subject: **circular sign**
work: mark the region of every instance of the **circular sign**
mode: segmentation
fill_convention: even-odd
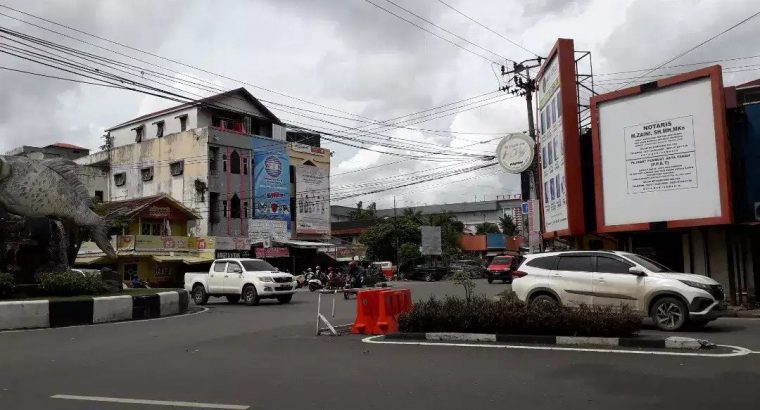
[[[270,177],[275,178],[280,177],[282,170],[282,165],[280,161],[277,157],[273,156],[268,156],[265,160],[264,164],[264,168],[266,172]]]
[[[497,148],[497,158],[501,167],[510,173],[521,173],[530,167],[534,156],[534,142],[528,135],[520,133],[516,133],[508,135],[502,139]]]

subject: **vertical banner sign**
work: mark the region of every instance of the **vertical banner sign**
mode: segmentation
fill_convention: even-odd
[[[327,173],[315,166],[304,165],[300,165],[296,167],[296,233],[310,235],[330,235],[330,204],[329,177]]]
[[[421,236],[421,244],[420,251],[422,255],[434,255],[439,256],[442,254],[441,233],[441,226],[420,226]]]
[[[290,167],[286,149],[286,143],[268,139],[253,137],[254,160],[253,173],[254,197],[254,219],[261,220],[276,220],[285,222],[290,232]]]
[[[527,208],[528,233],[530,253],[535,253],[540,252],[540,217],[539,211],[540,201],[536,200],[530,200],[523,204],[527,204]]]
[[[584,230],[580,161],[580,144],[578,127],[573,40],[559,39],[537,77],[538,95],[538,130],[540,145],[541,205],[543,213],[545,236],[570,235],[582,234]]]

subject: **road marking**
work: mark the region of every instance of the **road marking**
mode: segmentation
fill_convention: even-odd
[[[92,324],[87,324],[70,326],[27,329],[5,330],[0,330],[0,335],[7,333],[34,332],[41,331],[57,331],[67,329],[83,327],[97,327],[115,325],[121,325],[153,321],[182,318],[192,316],[207,312],[211,309],[207,307],[200,307],[200,311],[189,313],[172,315],[168,316],[148,319],[128,320],[116,322],[108,322]]]
[[[495,344],[450,343],[398,341],[393,341],[375,340],[384,336],[371,336],[362,339],[363,343],[378,344],[407,345],[438,346],[463,347],[495,348],[502,349],[543,350],[585,352],[631,354],[665,355],[674,356],[730,357],[735,357],[749,355],[752,351],[742,347],[727,345],[717,345],[735,350],[729,353],[699,353],[638,350],[612,349],[586,348],[572,348],[566,347],[544,346],[511,345]]]
[[[51,396],[52,399],[58,399],[88,401],[117,403],[130,404],[136,404],[158,406],[167,406],[193,408],[219,409],[238,410],[245,410],[250,408],[250,406],[244,405],[236,405],[192,402],[174,401],[163,401],[138,399],[118,398],[91,396],[65,395],[60,394]]]

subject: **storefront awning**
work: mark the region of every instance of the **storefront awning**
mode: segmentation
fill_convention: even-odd
[[[74,265],[87,265],[105,263],[110,259],[105,256],[78,256],[75,261]]]
[[[292,247],[299,248],[323,248],[327,247],[332,248],[336,248],[334,247],[338,246],[332,243],[320,242],[305,241],[291,240],[286,241],[281,243]]]
[[[199,257],[193,256],[152,256],[153,260],[159,263],[168,262],[180,262],[189,265],[214,262],[212,258]]]

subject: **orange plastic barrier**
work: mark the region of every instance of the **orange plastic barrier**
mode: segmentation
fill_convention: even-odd
[[[397,319],[399,314],[411,310],[412,303],[411,298],[411,291],[408,289],[371,289],[357,292],[357,315],[354,323],[352,327],[352,333],[357,334],[384,334],[398,331],[398,324]]]
[[[357,292],[356,307],[356,318],[354,323],[352,326],[352,334],[371,334],[376,327],[378,311],[377,305],[378,301],[377,295],[382,289],[369,289],[367,290],[362,290]]]

